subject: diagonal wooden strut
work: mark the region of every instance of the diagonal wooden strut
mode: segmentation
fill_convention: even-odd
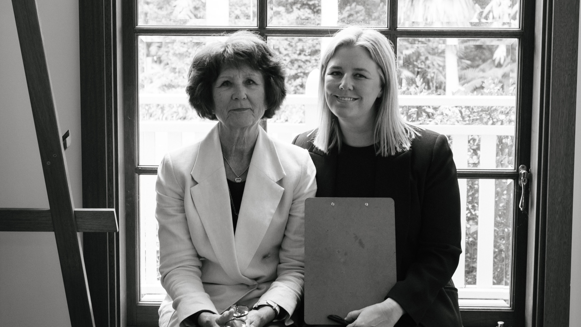
[[[44,223],[42,229],[51,230],[46,224],[47,216],[52,218],[52,229],[54,231],[64,284],[70,318],[72,326],[95,326],[88,284],[80,241],[77,231],[117,231],[115,212],[110,209],[95,209],[75,210],[69,186],[66,164],[59,131],[57,115],[54,104],[35,0],[13,0],[12,2],[27,82],[48,197],[50,210],[40,210],[28,209],[24,210],[6,209],[0,210],[0,217],[4,230],[29,230],[31,223]],[[77,223],[82,227],[80,230]]]

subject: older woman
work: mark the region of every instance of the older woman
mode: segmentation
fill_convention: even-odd
[[[346,317],[350,327],[369,326],[402,326],[449,327],[462,326],[458,304],[458,295],[451,278],[458,264],[461,247],[460,201],[456,170],[446,136],[411,126],[399,115],[395,56],[388,40],[377,31],[352,27],[336,33],[322,57],[319,90],[320,106],[322,119],[318,130],[299,135],[295,143],[310,150],[317,170],[318,197],[391,197],[395,204],[397,282],[385,296],[385,301],[362,308],[354,308]]]
[[[190,70],[187,91],[190,103],[201,117],[219,121],[205,138],[197,143],[167,154],[158,169],[156,215],[159,225],[161,283],[168,294],[159,309],[160,326],[184,326],[193,325],[211,327],[230,325],[234,314],[230,307],[236,305],[250,308],[245,321],[250,326],[260,327],[274,320],[284,320],[288,323],[302,293],[304,264],[304,201],[316,193],[315,169],[307,151],[294,146],[273,141],[259,125],[259,119],[272,117],[285,97],[283,69],[263,40],[250,32],[236,32],[224,41],[206,45],[195,54]]]

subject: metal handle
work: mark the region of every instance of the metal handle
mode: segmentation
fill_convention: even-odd
[[[528,183],[529,179],[529,173],[528,168],[524,165],[520,165],[519,168],[519,184],[521,187],[521,194],[519,204],[519,208],[521,212],[526,213],[527,206],[525,204],[525,188]]]

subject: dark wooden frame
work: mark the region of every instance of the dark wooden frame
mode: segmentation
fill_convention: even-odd
[[[579,1],[543,1],[537,0],[536,19],[538,23],[535,32],[535,66],[540,68],[535,77],[534,94],[540,94],[533,107],[535,120],[532,125],[539,127],[533,130],[532,163],[531,169],[533,173],[531,216],[535,218],[534,223],[529,226],[530,249],[527,276],[527,289],[526,316],[530,318],[532,327],[553,326],[569,326],[571,265],[573,186],[577,93],[579,21]]]
[[[81,101],[83,205],[89,207],[114,208],[119,216],[118,150],[117,105],[117,30],[116,0],[79,0],[79,21],[81,89]],[[84,252],[96,326],[118,327],[122,326],[124,301],[124,289],[121,283],[124,266],[120,261],[120,248],[124,233],[122,228],[120,233],[84,234]]]
[[[519,226],[519,234],[528,229],[529,246],[515,248],[519,256],[526,255],[529,259],[528,266],[519,268],[514,272],[516,276],[527,276],[526,297],[523,307],[515,308],[522,317],[526,316],[533,326],[555,325],[568,326],[569,290],[569,279],[571,252],[571,222],[573,147],[570,142],[574,135],[576,88],[577,39],[579,16],[578,3],[556,2],[545,0],[537,0],[535,9],[529,1],[522,10],[533,12],[531,20],[522,22],[527,26],[524,34],[521,53],[535,52],[535,60],[523,58],[522,67],[528,67],[521,82],[522,88],[518,94],[540,94],[540,99],[519,96],[520,106],[533,108],[533,116],[519,118],[519,133],[533,133],[532,143],[517,150],[524,158],[529,151],[532,175],[530,217],[519,215],[515,226]],[[135,42],[132,27],[127,28],[125,24],[136,24],[133,12],[134,1],[122,1],[124,43],[123,62],[133,63],[133,53],[127,49],[128,42]],[[127,293],[129,325],[145,326],[146,320],[155,319],[155,307],[144,306],[132,309],[131,301],[136,297]],[[126,119],[121,128],[125,128],[125,158],[135,156],[136,128],[127,124]],[[462,314],[468,326],[490,326],[492,322],[479,313]],[[136,96],[127,92],[123,96],[124,113],[130,115],[137,102]],[[122,183],[130,183],[137,177],[134,162],[125,161],[124,167],[132,167]],[[139,27],[140,32],[144,34],[157,33],[170,34],[169,30],[162,28]],[[135,189],[128,188],[125,195],[127,203],[135,203],[137,194]],[[134,76],[137,67],[127,63],[123,68],[123,76]],[[137,243],[135,237],[128,236],[127,242],[128,256]],[[293,32],[270,30],[269,35],[293,35]],[[135,87],[136,80],[124,81],[124,89]],[[206,33],[228,32],[233,29],[212,29]],[[265,17],[259,17],[259,31],[265,27]],[[155,173],[155,167],[142,167],[143,172]],[[460,33],[449,31],[444,36],[467,36]],[[317,29],[305,31],[313,36],[322,33]],[[534,69],[539,73],[541,80],[533,86],[532,81],[537,79]],[[135,269],[134,257],[126,263]],[[176,34],[186,34],[190,29],[184,29]],[[128,215],[135,214],[132,209],[127,207]],[[105,123],[93,121],[87,123],[100,125]],[[128,229],[137,227],[128,222]],[[96,147],[94,142],[88,149]],[[480,36],[471,32],[471,36]]]
[[[123,112],[124,148],[124,160],[123,164],[125,171],[124,177],[125,193],[125,211],[127,217],[135,217],[138,213],[138,175],[135,170],[138,152],[138,127],[130,121],[134,119],[137,103],[137,93],[127,91],[137,89],[137,79],[133,78],[137,73],[137,63],[134,58],[137,41],[130,26],[136,23],[136,15],[133,9],[137,1],[131,0],[122,2],[122,25],[123,47],[122,55],[123,65]],[[139,247],[138,224],[137,219],[126,219],[127,232],[126,244],[127,294],[126,298],[127,304],[127,326],[157,326],[158,317],[157,306],[145,303],[138,305],[138,298],[139,280],[135,278],[139,263],[139,258],[136,251]]]
[[[133,119],[125,119],[126,142],[125,169],[132,174],[126,174],[127,200],[126,210],[127,214],[128,241],[138,247],[137,228],[138,209],[136,205],[138,196],[137,179],[139,175],[151,175],[156,173],[156,167],[146,166],[138,166],[137,161],[138,156],[137,149],[138,136],[137,117],[137,100],[134,88],[127,87],[124,102],[126,116]],[[137,84],[137,63],[135,59],[136,43],[136,35],[187,35],[195,31],[195,35],[213,35],[235,31],[239,27],[211,28],[138,26],[136,20],[135,1],[128,1],[123,19],[124,45],[124,62],[132,64],[125,66],[124,77],[132,84]],[[521,40],[532,39],[534,22],[534,6],[523,4],[522,17],[528,18],[521,20],[522,30],[500,30],[492,32],[485,30],[440,30],[418,29],[396,30],[395,25],[377,29],[393,41],[397,47],[397,37],[474,37],[515,38]],[[515,306],[507,310],[490,310],[468,309],[462,310],[462,315],[465,325],[470,327],[489,326],[492,322],[503,320],[509,325],[524,326],[525,279],[516,279],[512,286],[512,298],[515,302]],[[138,288],[137,281],[128,285],[128,320],[139,326],[148,326],[157,314],[157,307],[147,303],[138,303],[136,296]],[[526,255],[527,215],[518,212],[515,205],[514,215],[515,219],[514,249],[518,259],[514,266],[513,276],[523,275],[526,270]],[[339,29],[319,28],[302,29],[274,28],[267,28],[265,11],[259,11],[257,28],[244,28],[253,30],[264,36],[327,36]],[[532,85],[532,58],[523,54],[530,53],[530,43],[521,42],[519,60],[523,60],[519,84],[518,101],[521,108],[530,108]],[[477,170],[459,170],[459,178],[494,178],[513,179],[517,185],[518,172],[516,166],[514,169],[489,171]],[[516,159],[518,164],[530,165],[530,143],[526,142],[516,149]],[[530,135],[530,109],[527,114],[518,116],[517,134],[526,136]],[[135,274],[138,270],[138,258],[128,252],[128,273]],[[265,9],[266,2],[260,1],[260,9]],[[516,187],[515,199],[520,195],[520,189]],[[394,10],[390,19],[398,19]]]

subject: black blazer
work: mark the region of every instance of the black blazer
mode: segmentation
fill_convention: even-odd
[[[420,130],[420,135],[414,139],[410,150],[391,156],[378,158],[376,176],[375,193],[376,197],[392,197],[395,203],[396,228],[397,282],[386,296],[393,299],[400,304],[406,313],[395,326],[457,327],[462,326],[458,302],[458,294],[451,278],[457,267],[461,250],[460,200],[456,169],[448,142],[445,136],[426,130]],[[317,197],[333,197],[335,193],[335,175],[337,160],[337,151],[335,147],[326,154],[313,146],[314,132],[306,132],[297,136],[292,143],[309,150],[317,171]]]

